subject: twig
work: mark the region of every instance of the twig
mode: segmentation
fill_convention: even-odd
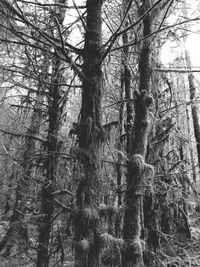
[[[54,195],[55,195],[66,194],[64,193],[71,195],[71,196],[75,196],[75,194],[70,191],[66,189],[61,189],[63,190],[58,190],[52,193]]]
[[[41,137],[34,135],[25,134],[21,133],[12,132],[0,129],[0,133],[1,131],[2,133],[11,135],[19,137],[26,137],[38,140],[39,141],[44,143],[45,141],[46,143],[46,139],[44,139]]]
[[[119,104],[127,102],[131,102],[135,100],[132,98],[131,99],[127,99],[119,100],[113,103],[103,107],[103,109],[105,109],[113,106]]]

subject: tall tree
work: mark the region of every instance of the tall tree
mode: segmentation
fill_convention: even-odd
[[[196,146],[198,158],[198,163],[200,167],[200,126],[198,106],[195,101],[196,99],[196,91],[195,78],[193,73],[189,73],[188,75],[188,79],[190,95],[191,105],[192,113],[192,117],[194,129],[194,131],[196,142]],[[187,38],[188,37],[184,35],[183,38],[183,44],[185,57],[186,67],[191,70],[191,65],[192,67],[190,54],[186,46]],[[187,4],[185,0],[183,3],[183,16],[187,18],[188,17],[187,10]],[[189,30],[189,26],[186,26],[186,29]]]
[[[152,178],[154,172],[152,166],[145,163],[147,145],[149,118],[149,108],[153,103],[153,99],[150,94],[151,92],[150,80],[152,71],[151,66],[151,39],[147,37],[153,32],[153,26],[154,20],[159,12],[163,7],[159,5],[159,1],[154,3],[154,11],[148,12],[153,6],[150,1],[142,1],[138,11],[140,17],[144,16],[143,21],[143,31],[142,35],[143,43],[142,43],[139,61],[139,86],[138,91],[135,91],[134,100],[134,106],[135,114],[129,151],[129,158],[127,172],[127,186],[125,194],[125,207],[124,220],[123,235],[125,246],[123,256],[123,266],[130,266],[139,267],[143,266],[143,250],[141,242],[141,230],[143,226],[143,208],[142,210],[143,202],[143,185],[149,183],[150,178]]]
[[[123,65],[122,74],[122,78],[123,76],[122,82],[124,86],[125,95],[125,99],[127,100],[131,100],[132,98],[131,78],[130,59],[130,47],[128,46],[129,40],[129,32],[125,31],[122,35],[123,44],[122,55],[122,67]],[[127,154],[129,155],[131,136],[131,131],[133,120],[133,110],[132,103],[131,101],[127,101],[126,106],[126,112],[127,138]],[[129,8],[131,1],[123,1],[122,6],[123,4],[123,20],[125,16],[126,18],[126,13]],[[125,28],[129,26],[129,18],[127,17],[124,22],[124,26]]]
[[[87,0],[86,4],[87,16],[86,22],[85,43],[83,51],[83,59],[82,104],[80,116],[80,123],[78,136],[79,140],[79,160],[83,167],[84,177],[79,182],[77,192],[76,201],[77,209],[74,220],[75,228],[74,238],[75,240],[75,267],[84,267],[89,266],[93,267],[100,266],[99,228],[98,227],[99,221],[98,210],[100,198],[100,159],[101,137],[102,133],[101,120],[102,86],[102,72],[101,68],[102,54],[101,48],[102,44],[102,0]]]
[[[61,121],[63,109],[63,98],[61,85],[63,75],[61,71],[62,61],[58,57],[56,50],[54,55],[51,66],[52,66],[51,83],[48,94],[49,98],[48,109],[48,132],[46,148],[47,152],[47,157],[45,161],[44,166],[45,171],[44,176],[45,178],[42,184],[41,195],[41,212],[43,216],[40,223],[39,228],[39,243],[38,248],[37,267],[45,267],[49,266],[49,261],[50,257],[49,246],[51,231],[53,223],[54,205],[54,199],[53,192],[55,189],[57,173],[58,160],[59,146],[58,135],[61,125]],[[58,4],[58,8],[55,11],[54,21],[49,21],[52,23],[52,27],[56,29],[56,38],[60,34],[65,16],[65,9],[63,10],[60,5],[66,3],[66,0],[56,0],[54,4]]]

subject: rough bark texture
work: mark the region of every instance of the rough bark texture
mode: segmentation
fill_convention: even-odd
[[[84,59],[83,70],[84,77],[83,82],[82,104],[81,111],[80,130],[78,135],[79,143],[78,157],[83,170],[83,176],[80,180],[78,185],[76,201],[76,205],[77,207],[74,215],[75,237],[74,235],[75,247],[75,267],[93,267],[100,266],[99,237],[98,227],[99,219],[98,212],[100,188],[100,178],[99,174],[100,168],[100,160],[99,156],[102,130],[101,123],[102,78],[101,63],[101,46],[102,42],[101,27],[101,18],[102,0],[89,0],[86,2],[87,16],[84,52],[83,61]]]
[[[139,88],[139,92],[135,92],[135,104],[134,102],[135,114],[134,123],[132,131],[129,153],[130,157],[128,165],[127,176],[127,188],[125,194],[125,206],[124,221],[123,236],[125,243],[123,258],[123,267],[143,267],[143,250],[141,242],[142,210],[142,197],[143,191],[142,189],[146,171],[152,169],[152,167],[145,163],[145,158],[147,145],[148,123],[148,118],[149,108],[152,103],[152,99],[149,95],[150,89],[151,68],[150,63],[150,42],[147,38],[143,43],[140,56],[139,65],[140,81]],[[151,18],[148,14],[143,21],[143,37],[151,33]],[[145,1],[142,6],[142,13],[150,7],[150,1]]]
[[[142,93],[136,95],[135,106],[135,119],[133,129],[133,142],[131,147],[132,155],[129,161],[128,167],[127,180],[127,188],[125,194],[125,207],[124,222],[123,235],[125,243],[125,248],[123,260],[123,266],[143,266],[142,252],[141,239],[141,217],[142,211],[141,209],[142,205],[143,183],[145,179],[145,173],[151,170],[151,166],[145,163],[144,158],[145,158],[147,142],[148,116],[148,110],[150,97]]]
[[[198,108],[194,101],[195,101],[196,90],[194,82],[194,78],[193,74],[189,74],[188,77],[189,86],[190,94],[190,99],[192,103],[192,118],[194,127],[194,131],[196,142],[196,147],[197,149],[198,161],[200,167],[200,125],[199,121]],[[186,58],[187,60],[187,57]]]
[[[122,78],[125,94],[125,99],[132,99],[131,76],[131,72],[129,64],[130,55],[129,50],[130,49],[127,45],[129,41],[129,37],[127,32],[126,32],[122,34],[123,44],[124,47],[122,51]],[[130,144],[131,136],[131,131],[133,120],[133,107],[132,103],[128,101],[126,104],[126,117],[127,137],[127,154],[129,155]],[[130,5],[129,1],[123,1],[123,16],[125,15],[127,7]],[[125,27],[128,27],[128,19],[126,19],[125,22]]]
[[[56,52],[52,64],[52,85],[49,89],[49,108],[48,112],[49,118],[48,130],[47,145],[47,158],[44,164],[44,176],[45,178],[42,185],[41,194],[41,212],[43,216],[40,222],[39,227],[38,254],[36,266],[39,267],[45,267],[49,266],[49,261],[50,257],[49,248],[50,239],[53,220],[54,204],[54,198],[52,193],[55,189],[56,178],[58,162],[58,156],[59,148],[58,135],[59,129],[61,125],[62,105],[62,97],[61,86],[58,84],[62,81],[61,66],[62,62],[57,56]],[[64,19],[65,13],[60,6],[57,15],[58,23],[61,28]],[[58,4],[64,4],[67,0],[57,0]]]
[[[198,159],[199,167],[200,165],[200,130],[199,115],[198,110],[196,105],[193,105],[192,108],[192,114],[194,129],[195,136],[197,149]]]
[[[121,153],[118,152],[117,158],[117,162],[118,164],[116,166],[117,177],[118,195],[118,206],[121,206],[122,204],[122,192],[121,187],[123,180],[123,173],[121,164],[123,163],[123,159]],[[124,132],[124,106],[123,102],[120,106],[119,113],[119,123],[120,127],[119,132],[119,137],[117,141],[117,149],[120,151],[124,150],[123,149],[122,138],[121,138]],[[121,78],[121,87],[120,98],[121,100],[124,99],[124,91],[123,82],[123,78]]]
[[[192,117],[194,128],[194,132],[196,141],[196,145],[198,158],[199,167],[200,165],[200,125],[198,113],[198,107],[195,102],[196,94],[196,90],[194,76],[191,72],[189,75],[188,73],[188,78],[190,94],[190,99],[192,103],[192,107],[191,105],[192,111]],[[187,38],[188,37],[184,37],[183,40],[184,44],[184,48],[186,65],[188,69],[191,69],[191,60],[189,52],[185,45]],[[183,3],[184,6],[183,11],[183,15],[185,16],[189,15],[187,13],[187,5],[185,0]]]
[[[124,33],[123,33],[122,37],[124,48],[122,51],[121,59],[122,57],[121,66],[121,81],[120,79],[121,85],[120,98],[121,100],[126,99],[132,99],[131,76],[131,72],[129,64],[129,47],[125,45],[129,44],[128,43],[128,33],[126,32]],[[126,104],[126,121],[124,121],[124,110],[125,106],[123,102],[120,106],[119,113],[119,123],[120,127],[119,132],[119,139],[117,143],[117,148],[119,151],[123,151],[123,146],[121,138],[124,132],[124,123],[126,123],[126,137],[127,143],[126,150],[128,155],[129,153],[130,144],[131,136],[131,131],[133,119],[133,107],[132,103],[128,101]],[[117,175],[117,182],[118,188],[120,188],[122,183],[123,174],[121,165],[123,161],[123,159],[121,155],[121,153],[118,153],[118,163],[116,167]],[[123,1],[123,14],[121,15],[125,16],[126,10],[126,8],[130,5],[129,1]],[[119,190],[118,195],[118,205],[119,207],[122,203],[122,194],[121,190]],[[127,27],[128,25],[128,20],[125,20],[124,26]]]
[[[49,106],[49,122],[48,129],[47,152],[48,156],[44,165],[45,172],[44,173],[45,178],[42,185],[41,194],[41,212],[43,215],[39,227],[39,243],[38,248],[37,267],[47,267],[49,264],[49,257],[50,257],[48,249],[49,245],[52,224],[53,210],[53,203],[54,201],[52,193],[55,187],[55,183],[57,167],[58,155],[57,156],[58,148],[58,132],[60,124],[60,108],[59,106],[61,97],[60,93],[59,78],[59,74],[60,60],[56,59],[54,65],[53,81],[54,85],[50,90],[49,95],[52,101]]]

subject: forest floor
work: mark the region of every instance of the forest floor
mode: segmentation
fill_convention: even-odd
[[[187,238],[183,236],[178,235],[174,236],[169,236],[165,235],[165,241],[163,245],[159,250],[160,261],[161,263],[159,267],[200,267],[200,216],[199,218],[197,213],[195,216],[191,216],[190,220],[190,224],[191,238]],[[151,267],[155,267],[153,266],[148,266]]]
[[[167,254],[163,255],[165,259],[161,265],[158,267],[200,267],[200,239],[193,238],[189,239],[181,238],[179,240],[175,240],[172,245],[170,250],[172,250]]]
[[[180,238],[179,240],[173,240],[173,242],[168,240],[168,248],[166,245],[161,251],[160,249],[157,258],[159,263],[160,260],[160,264],[155,266],[148,266],[151,267],[200,267],[200,239],[193,238],[191,239]],[[35,265],[34,261],[30,257],[30,250],[29,253],[24,253],[14,254],[8,258],[0,257],[0,267],[34,267]],[[58,263],[56,258],[53,259],[50,264],[50,267],[74,267],[73,261],[69,258],[62,263]],[[111,267],[107,265],[106,267]]]
[[[191,238],[186,238],[179,235],[175,236],[165,235],[164,234],[162,239],[163,241],[160,247],[156,256],[155,255],[157,263],[155,266],[147,266],[150,267],[200,267],[200,217],[195,217],[195,221],[190,228],[192,236]],[[8,257],[4,257],[0,255],[0,267],[36,267],[34,260],[36,257],[36,249],[29,249],[25,252],[18,252],[12,253],[12,255]],[[64,262],[62,263],[59,262],[60,256],[61,256],[60,251],[53,257],[50,263],[49,267],[73,267],[72,247],[71,246],[69,240],[65,244],[64,258]],[[2,238],[6,230],[7,224],[0,223],[0,239]],[[101,267],[111,267],[109,265]],[[115,267],[121,267],[119,265]]]

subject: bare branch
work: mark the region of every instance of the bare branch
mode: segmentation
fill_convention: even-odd
[[[59,205],[61,207],[68,212],[72,212],[72,209],[68,207],[57,199],[54,198],[55,203]]]
[[[131,102],[135,100],[132,98],[131,99],[127,99],[119,100],[113,103],[103,107],[103,109],[105,109],[111,107],[115,105],[121,104],[127,102]]]
[[[46,139],[45,139],[38,135],[32,135],[21,133],[16,133],[8,131],[1,129],[0,128],[0,132],[5,133],[3,134],[8,134],[13,136],[20,137],[31,138],[39,141],[44,143],[45,141],[46,143]]]
[[[168,73],[166,72],[174,73],[172,72],[177,73],[199,73],[200,71],[200,69],[189,69],[185,68],[181,69],[177,69],[161,68],[158,68],[154,69],[154,71],[159,72],[165,72]]]
[[[30,4],[43,7],[59,7],[69,9],[75,9],[75,7],[74,6],[70,6],[65,4],[52,4],[54,3],[50,4],[43,4],[38,2],[26,1],[26,4]],[[80,6],[76,6],[80,9],[84,9],[87,7],[83,5],[78,5]],[[18,0],[18,2],[24,3],[24,0]]]
[[[200,21],[200,19],[198,16],[197,18],[189,19],[181,22],[175,23],[177,24],[169,25],[167,26],[157,30],[153,32],[141,39],[136,42],[134,39],[134,41],[129,43],[126,45],[115,48],[114,48],[111,50],[112,52],[123,48],[126,47],[136,45],[152,36],[159,33],[172,28],[185,24],[196,21]]]
[[[122,21],[122,22],[118,28],[115,32],[106,43],[105,45],[104,43],[104,47],[108,45],[109,44],[108,48],[107,49],[102,57],[102,62],[104,59],[110,51],[113,45],[117,38],[118,37],[124,33],[128,31],[136,26],[142,21],[143,21],[146,16],[157,6],[164,0],[158,0],[135,22],[121,31],[120,30],[123,24],[123,22],[127,13],[126,11],[126,13]]]
[[[79,9],[74,0],[72,0],[75,8],[78,14],[80,20],[81,20],[84,30],[86,31],[86,26],[81,14],[80,15]]]
[[[52,193],[53,195],[57,195],[68,194],[72,196],[75,196],[75,194],[70,191],[66,189],[61,189],[63,190],[58,190]]]

